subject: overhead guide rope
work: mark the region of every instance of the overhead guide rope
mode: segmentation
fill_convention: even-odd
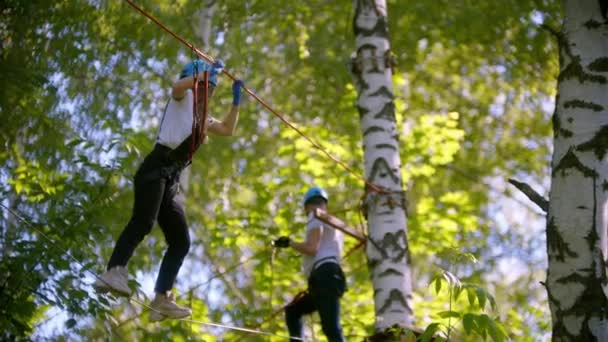
[[[243,86],[244,91],[255,99],[259,103],[289,127],[295,131],[315,148],[321,152],[352,175],[362,181],[372,190],[381,193],[389,192],[370,182],[354,170],[347,164],[331,154],[317,142],[305,134],[297,127],[286,119],[284,115],[281,114],[274,109],[247,87]],[[171,35],[198,55],[207,61],[213,64],[215,61],[212,57],[199,50],[196,47],[174,32],[157,19],[131,0],[124,0],[132,7],[159,26],[162,29]],[[233,81],[238,79],[225,69],[221,71]]]

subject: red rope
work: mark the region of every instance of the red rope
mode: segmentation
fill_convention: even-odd
[[[386,193],[388,192],[377,185],[370,182],[354,170],[347,164],[329,153],[318,143],[306,135],[298,128],[290,122],[281,114],[274,109],[247,87],[242,86],[246,93],[252,97],[265,108],[273,114],[289,127],[298,133],[302,137],[331,160],[338,164],[349,173],[362,181],[366,184],[373,190],[380,193]],[[171,30],[166,26],[131,0],[124,0],[131,6],[156,24],[179,41],[185,45],[201,57],[211,63],[216,62],[213,58],[198,49],[192,44],[187,41]],[[228,77],[234,81],[237,78],[231,74],[225,69],[221,71]]]
[[[193,117],[191,137],[191,142],[188,160],[192,160],[193,154],[204,141],[206,134],[205,127],[206,129],[207,114],[209,85],[209,72],[204,70],[203,79],[203,103],[202,114],[199,118],[198,107],[199,109],[198,98],[199,91],[198,82],[198,78],[195,70],[193,92],[194,97],[193,104]]]
[[[200,139],[199,144],[204,142],[206,134],[207,115],[208,109],[209,82],[209,71],[206,70],[204,73],[203,94],[203,106],[202,121],[200,127],[200,135],[199,133]]]
[[[191,135],[191,142],[188,156],[188,160],[191,161],[192,157],[197,145],[197,138],[198,116],[198,75],[195,69],[195,73],[193,76],[193,83],[194,81],[193,88],[193,117]]]

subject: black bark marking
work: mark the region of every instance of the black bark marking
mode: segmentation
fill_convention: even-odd
[[[395,145],[387,144],[377,144],[376,143],[375,148],[380,149],[390,149],[394,151],[397,151],[397,147],[393,146]]]
[[[389,276],[395,276],[393,275],[399,276],[403,276],[403,273],[400,271],[394,268],[388,268],[383,272],[378,275],[378,278]]]
[[[604,191],[608,191],[608,180],[604,180],[602,184],[602,190]]]
[[[377,17],[377,21],[373,28],[368,29],[361,27],[356,27],[355,31],[355,35],[362,35],[367,37],[372,36],[386,37],[388,30],[387,22],[384,16]]]
[[[397,174],[398,170],[392,170],[389,165],[387,161],[383,158],[377,158],[372,166],[371,174],[369,178],[370,182],[375,183],[376,177],[384,178],[387,176],[391,177],[391,180],[395,183],[399,183],[399,178]]]
[[[599,237],[598,233],[596,229],[597,227],[596,223],[597,211],[597,177],[593,177],[593,206],[592,225],[591,229],[589,233],[585,238],[588,244],[589,250],[593,251],[597,250],[597,242],[599,241]],[[595,271],[593,269],[589,271],[592,273]],[[593,265],[590,266],[593,267]]]
[[[376,8],[374,0],[358,0],[355,6],[355,15],[353,19],[353,30],[355,35],[372,36],[378,36],[385,37],[387,36],[388,28],[386,21],[386,17],[381,15],[380,11]],[[369,29],[357,26],[357,19],[361,16],[366,16],[370,17],[374,14],[377,18],[377,21],[373,28]]]
[[[381,314],[385,313],[388,309],[392,306],[393,302],[398,302],[398,303],[401,307],[405,307],[408,312],[412,312],[412,311],[408,303],[402,293],[399,289],[392,289],[389,294],[388,298],[387,298],[382,306],[378,311]],[[393,310],[390,311],[393,312]]]
[[[387,120],[391,122],[395,122],[396,121],[395,116],[395,107],[393,102],[387,102],[380,111],[379,113],[374,116],[374,118]]]
[[[588,29],[596,29],[602,26],[602,23],[598,21],[591,19],[584,23],[584,26]]]
[[[361,96],[361,94],[368,89],[369,89],[369,84],[365,82],[365,80],[361,75],[362,70],[360,69],[356,70],[353,70],[354,75],[356,75],[357,85],[357,86],[359,89],[359,94],[357,99],[359,100]]]
[[[409,259],[409,250],[407,246],[407,238],[406,234],[404,230],[400,230],[395,233],[390,232],[385,234],[382,239],[378,241],[374,241],[373,245],[379,250],[384,259],[390,258],[391,261],[397,263],[401,263],[405,260],[407,263]]]
[[[563,128],[561,120],[557,112],[558,108],[558,106],[557,105],[554,113],[552,117],[552,121],[554,130],[554,138],[557,138],[561,136],[568,138],[572,136],[573,134],[571,131]],[[559,104],[560,95],[558,94],[556,97],[556,103]],[[571,118],[567,119],[571,121]]]
[[[359,113],[360,120],[363,116],[364,116],[369,113],[369,110],[362,106],[358,105],[356,107]]]
[[[361,71],[363,71],[363,60],[366,59],[364,51],[368,50],[370,56],[368,59],[371,63],[372,68],[367,72],[372,73],[383,73],[378,62],[378,55],[377,50],[378,50],[376,46],[371,44],[364,44],[357,49],[357,60],[359,64]]]
[[[374,269],[380,264],[382,260],[380,259],[373,259],[369,258],[367,264],[369,269]]]
[[[593,151],[600,161],[603,160],[608,150],[608,125],[605,125],[600,129],[592,139],[588,141],[577,146],[576,150],[584,152],[589,151]]]
[[[394,99],[394,95],[393,94],[387,87],[383,86],[382,86],[375,92],[369,95],[372,96],[383,96],[388,98],[392,100]]]
[[[579,108],[588,109],[592,110],[596,112],[603,111],[604,107],[598,104],[591,102],[587,102],[580,100],[572,100],[564,103],[564,107],[567,108]],[[568,119],[571,120],[571,118]]]
[[[363,136],[367,136],[369,134],[374,133],[383,132],[387,131],[382,127],[378,126],[370,126],[364,131]]]
[[[385,127],[375,126],[370,126],[363,132],[363,136],[367,136],[368,134],[375,133],[380,133],[385,132],[387,131],[383,128]]]
[[[588,65],[588,69],[592,71],[599,72],[608,72],[608,57],[601,57],[596,59]]]
[[[554,177],[560,170],[564,176],[565,171],[571,168],[578,170],[586,177],[596,177],[598,172],[584,165],[578,158],[571,148],[562,158],[553,169],[552,174]]]
[[[593,341],[597,340],[591,332],[588,323],[591,318],[596,318],[605,321],[608,317],[608,301],[600,285],[606,283],[606,275],[602,267],[602,274],[597,275],[596,269],[605,265],[601,252],[597,247],[599,236],[596,229],[597,201],[597,189],[596,184],[597,178],[594,178],[593,185],[593,198],[594,198],[592,227],[590,232],[585,238],[588,244],[587,248],[595,254],[591,263],[587,267],[581,268],[564,277],[557,279],[556,282],[562,284],[576,283],[583,286],[584,289],[572,307],[566,310],[562,308],[560,300],[551,295],[550,287],[547,288],[549,295],[550,303],[557,319],[554,323],[553,333],[553,337],[561,340],[584,341]],[[565,328],[564,317],[575,316],[583,318],[583,322],[578,332],[572,333]],[[552,261],[552,255],[549,253],[549,260],[550,266]],[[600,265],[595,264],[598,256],[600,260]]]
[[[548,223],[546,232],[547,236],[547,249],[550,259],[552,255],[556,261],[564,262],[566,255],[569,257],[578,257],[578,254],[571,250],[568,245],[558,231],[554,221],[553,216]]]
[[[571,61],[560,73],[558,77],[558,84],[566,80],[574,78],[583,83],[586,81],[603,84],[607,84],[608,80],[605,76],[599,75],[595,75],[585,72],[583,67],[580,61],[580,56],[576,56],[570,55]]]
[[[572,117],[568,117],[567,121],[569,122],[567,123],[572,123],[573,122],[573,118]]]
[[[608,0],[597,0],[599,1],[600,11],[601,14],[604,19],[608,20]]]
[[[555,282],[561,284],[580,283],[584,283],[587,279],[589,277],[584,276],[580,273],[576,272],[574,272],[566,276],[555,280]],[[592,271],[590,270],[582,270],[582,269],[578,271]]]

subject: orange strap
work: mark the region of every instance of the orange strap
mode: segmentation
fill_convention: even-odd
[[[198,111],[199,106],[198,101],[198,95],[199,91],[197,74],[194,75],[193,96],[194,96],[193,103],[193,119],[191,137],[191,143],[189,151],[188,160],[191,161],[194,153],[205,139],[205,130],[207,118],[208,92],[209,88],[208,86],[209,80],[209,72],[205,71],[203,75],[203,99],[202,118],[199,118]]]

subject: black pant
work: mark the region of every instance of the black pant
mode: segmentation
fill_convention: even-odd
[[[345,278],[343,273],[339,265],[333,262],[329,262],[321,265],[312,271],[308,281],[308,293],[285,308],[285,317],[290,336],[301,338],[302,330],[302,324],[301,319],[303,315],[318,311],[320,316],[322,329],[329,342],[342,342],[344,339],[340,322],[340,299],[346,289]]]
[[[190,239],[184,210],[178,200],[180,167],[176,167],[167,154],[170,149],[160,145],[156,145],[153,151],[147,156],[135,175],[134,186],[134,203],[132,217],[118,239],[108,265],[108,269],[117,266],[125,266],[132,255],[135,248],[151,230],[157,220],[164,234],[168,247],[161,264],[155,287],[155,292],[162,293],[171,290],[183,261],[189,250],[190,244]]]

